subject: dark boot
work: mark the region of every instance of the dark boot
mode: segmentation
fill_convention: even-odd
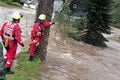
[[[14,72],[9,69],[11,68],[5,68],[5,73],[8,74],[14,74]]]
[[[30,56],[29,59],[29,61],[33,61],[33,56]]]

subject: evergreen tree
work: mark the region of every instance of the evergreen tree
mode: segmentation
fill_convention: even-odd
[[[87,19],[88,19],[87,24],[86,31],[83,37],[83,41],[87,42],[89,44],[101,46],[105,46],[105,43],[103,42],[107,41],[102,34],[102,33],[106,33],[108,34],[110,33],[110,29],[109,25],[110,21],[110,16],[109,11],[110,13],[110,8],[112,0],[88,0],[87,12],[88,10]]]

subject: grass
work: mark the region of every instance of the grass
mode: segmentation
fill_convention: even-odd
[[[113,0],[113,5],[112,3],[113,7],[112,5],[111,17],[112,17],[111,21],[112,21],[111,25],[115,27],[120,28],[120,8],[118,7],[120,7],[119,3],[120,5],[120,0]]]
[[[16,2],[4,1],[0,0],[0,5],[3,6],[13,6],[18,7],[22,7],[22,5]]]
[[[39,73],[41,67],[39,66],[41,66],[41,62],[39,58],[35,58],[33,62],[28,61],[28,57],[29,59],[28,54],[28,50],[24,51],[18,58],[18,66],[14,68],[11,69],[16,73],[12,75],[7,75],[7,79],[10,80],[41,80],[40,77],[40,73],[39,75],[40,71]]]
[[[5,6],[6,6],[8,5],[4,2],[0,0],[0,5]]]

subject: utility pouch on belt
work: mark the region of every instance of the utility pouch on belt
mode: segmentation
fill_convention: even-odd
[[[7,39],[4,41],[4,45],[7,50],[9,47],[9,39]]]

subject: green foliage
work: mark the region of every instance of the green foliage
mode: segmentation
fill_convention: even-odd
[[[0,4],[6,4],[18,7],[22,7],[22,5],[20,5],[19,0],[0,0]]]
[[[78,15],[74,14],[71,12],[70,11],[69,6],[69,2],[65,2],[64,5],[63,10],[57,14],[57,18],[56,20],[61,23],[59,24],[61,25],[57,25],[60,27],[62,35],[66,34],[74,39],[79,41],[82,40],[87,43],[94,45],[102,46],[106,46],[104,42],[107,41],[102,34],[102,33],[106,33],[108,34],[110,33],[110,29],[109,25],[111,22],[111,18],[110,14],[111,8],[112,0],[85,0],[86,5],[85,3],[84,5],[83,2],[85,1],[80,1],[79,6],[80,6],[80,9],[81,7],[84,13],[84,11],[86,12],[87,10],[87,18],[86,16],[82,16],[82,17]],[[82,4],[85,6],[83,8]]]
[[[18,66],[16,68],[12,68],[13,71],[15,71],[15,74],[11,75],[7,75],[7,79],[10,80],[41,80],[40,77],[40,71],[39,73],[40,69],[41,63],[40,59],[36,57],[34,61],[32,62],[28,61],[29,56],[28,52],[29,54],[28,50],[24,51],[18,58]]]
[[[111,15],[112,15],[112,23],[111,24],[112,26],[120,28],[120,0],[113,0],[114,3],[113,4]]]
[[[65,4],[61,7],[63,7],[61,12],[60,13],[64,15],[65,14],[69,15],[68,16],[72,15],[72,13],[69,6],[69,3],[63,3]]]
[[[81,37],[84,33],[85,28],[87,23],[87,17],[85,16],[81,17],[78,18],[80,19],[75,19],[75,20],[72,25],[73,29],[74,27],[76,31],[71,32],[70,31],[69,36],[78,41],[81,41],[82,39],[82,37]]]
[[[22,7],[19,3],[15,2],[8,2],[10,1],[6,2],[7,4],[19,7]]]
[[[13,0],[13,2],[20,2],[20,0]]]
[[[72,26],[78,30],[79,31],[84,30],[87,23],[87,17],[85,16],[81,17],[77,18],[79,19],[75,19]]]
[[[82,35],[82,41],[86,42],[87,43],[92,45],[106,47],[107,45],[103,42],[106,41],[107,41],[107,39],[103,37],[103,36],[100,32],[88,30],[86,33],[86,35],[85,33],[83,37]]]
[[[8,5],[2,0],[0,0],[0,5],[4,5],[2,6]]]
[[[80,41],[81,39],[81,37],[80,37],[86,25],[87,18],[85,16],[81,17],[77,15],[79,14],[73,14],[71,10],[70,11],[69,3],[64,3],[63,8],[61,12],[57,12],[56,15],[55,20],[59,22],[59,24],[57,28],[59,28],[60,31],[62,36],[63,37],[68,38],[66,37],[71,37],[76,40]]]
[[[66,3],[61,7],[63,7],[62,11],[54,13],[56,14],[55,17],[55,21],[58,21],[59,23],[58,27],[56,28],[60,28],[59,29],[63,38],[66,38],[68,35],[68,27],[70,30],[72,22],[70,20],[70,15],[72,15],[72,13],[68,5],[70,4]]]
[[[89,0],[87,8],[88,13],[87,16],[88,21],[87,24],[86,30],[84,35],[83,36],[83,41],[88,43],[89,44],[101,46],[103,46],[101,45],[105,46],[105,43],[103,42],[108,41],[103,37],[102,33],[106,33],[108,34],[110,33],[110,29],[109,25],[110,21],[110,15],[109,15],[111,3],[113,1],[109,0]]]
[[[0,1],[12,2],[20,2],[20,0],[2,0]]]

